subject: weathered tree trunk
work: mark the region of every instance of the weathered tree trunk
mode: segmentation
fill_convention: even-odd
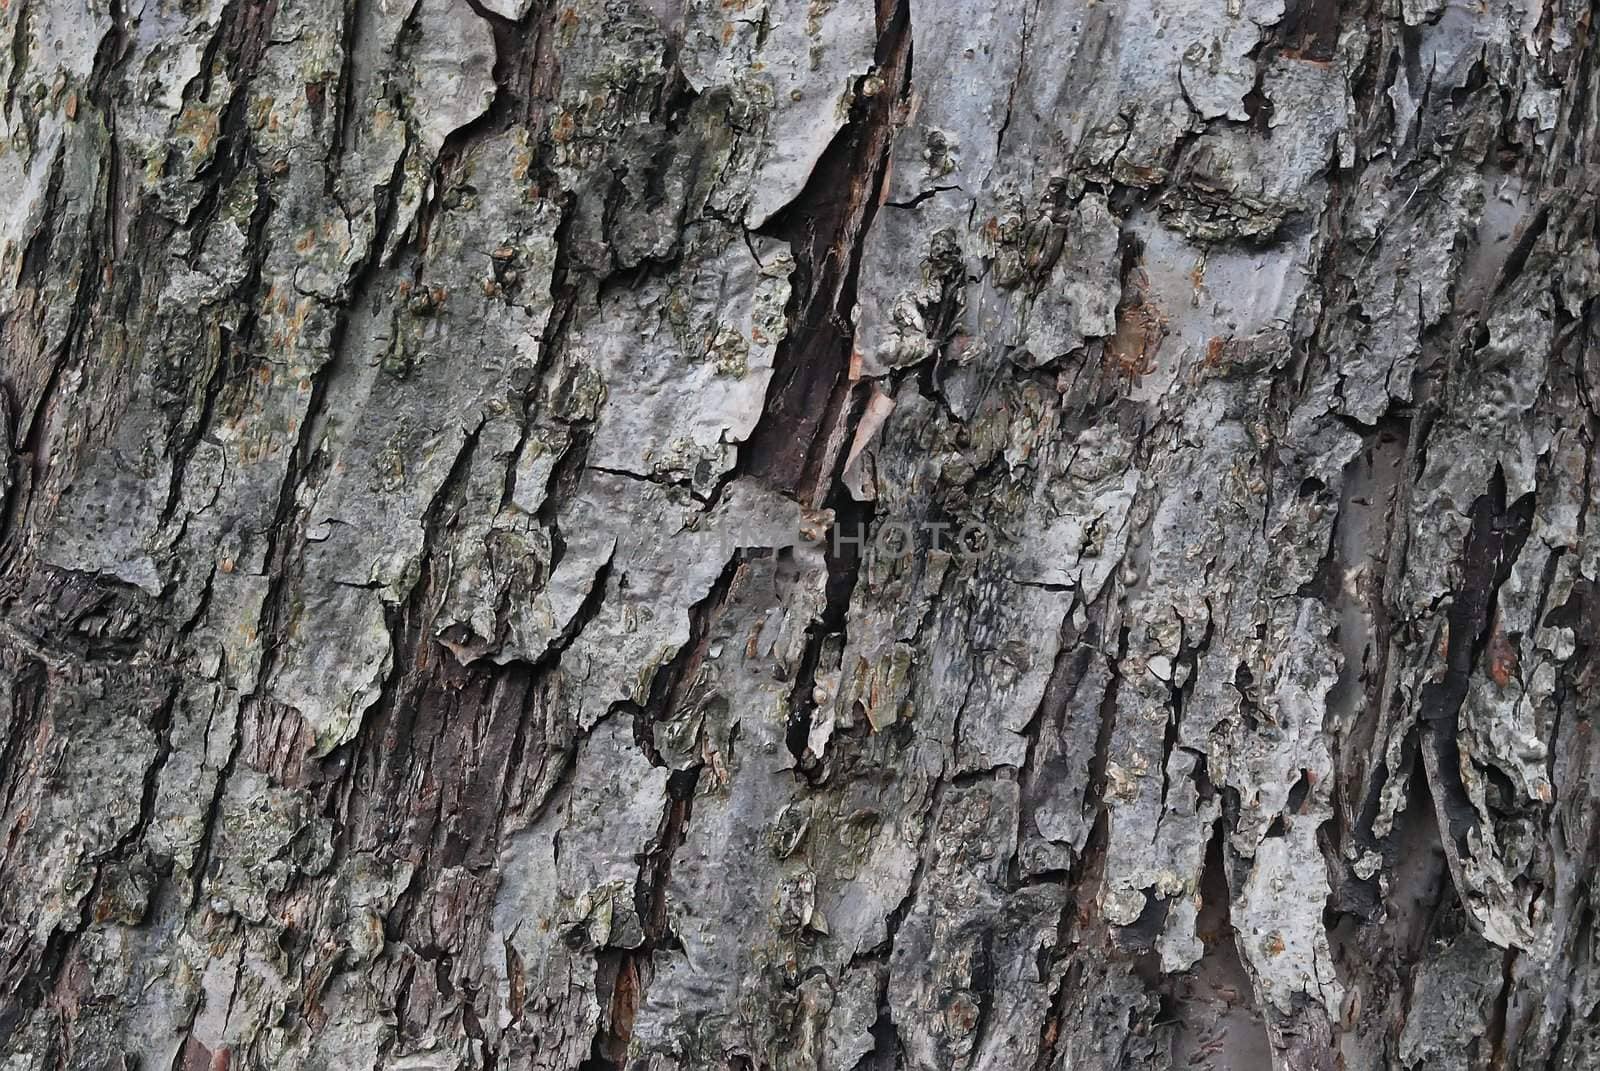
[[[1600,95],[1590,6],[1569,0],[809,0],[7,0],[0,226],[0,865],[0,1067],[948,1070],[1600,1068],[1598,932],[1600,536],[1591,522],[1600,363]]]

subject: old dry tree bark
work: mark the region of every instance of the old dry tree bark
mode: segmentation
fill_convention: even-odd
[[[1571,1068],[1600,1066],[1597,676],[1597,192],[1600,102],[1591,8],[1576,0],[716,0],[6,0],[0,270],[4,394],[0,612],[0,1057],[4,1068],[752,1069]]]

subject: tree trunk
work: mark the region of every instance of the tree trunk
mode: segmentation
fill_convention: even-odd
[[[1590,6],[1570,0],[691,0],[8,0],[0,219],[0,1067],[35,1068],[983,1070],[1600,1068],[1600,786],[1594,691],[1600,671],[1600,535],[1596,535],[1600,102]]]

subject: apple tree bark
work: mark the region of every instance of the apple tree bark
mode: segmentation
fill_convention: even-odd
[[[0,1067],[23,1069],[1035,1070],[1600,1068],[1596,913],[1600,538],[1592,526],[1600,348],[1600,102],[1592,6],[1573,0],[102,0],[98,0],[4,0],[0,73]]]

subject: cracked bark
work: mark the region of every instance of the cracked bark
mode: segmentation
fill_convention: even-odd
[[[1594,964],[1600,545],[1593,529],[1599,119],[1590,10],[1568,0],[933,3],[929,0],[207,0],[134,4],[28,0],[5,7],[0,302],[0,1057],[8,1068],[946,1069],[1581,1068],[1600,1052]]]

